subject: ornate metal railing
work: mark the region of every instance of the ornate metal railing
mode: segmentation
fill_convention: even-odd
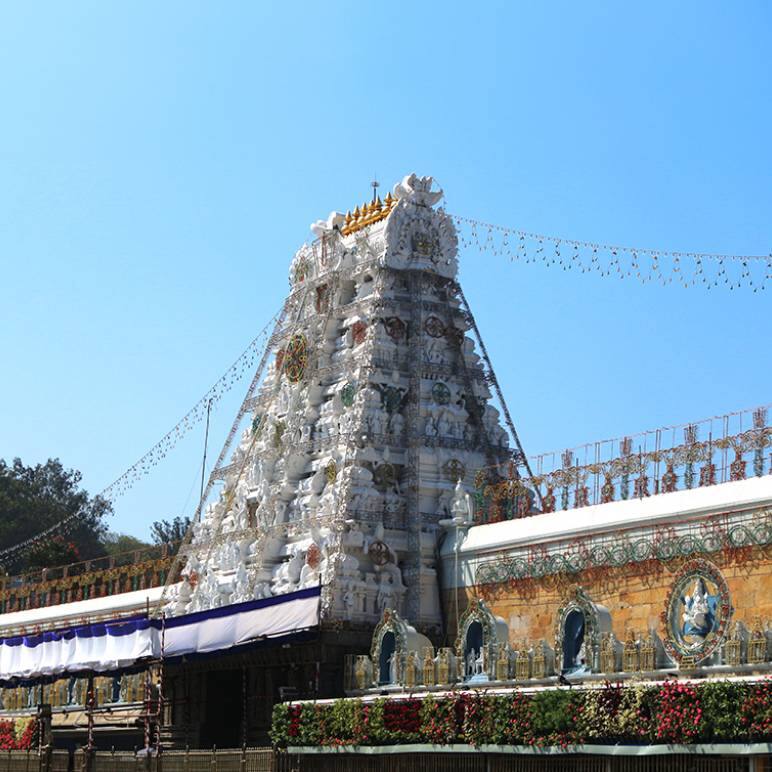
[[[533,474],[528,479],[518,475],[516,469],[482,468],[475,477],[475,521],[483,523],[636,498],[713,485],[772,473],[772,458],[768,452],[772,445],[772,427],[767,425],[768,405],[684,425],[668,427],[616,439],[597,442],[564,451],[539,455],[529,459]],[[541,494],[542,507],[536,508],[536,490]]]
[[[96,597],[106,596],[164,585],[179,543],[151,546],[114,555],[30,572],[21,575],[0,577],[0,614],[34,608],[49,606]]]

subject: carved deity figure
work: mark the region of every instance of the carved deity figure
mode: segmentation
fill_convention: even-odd
[[[289,593],[296,589],[301,577],[301,573],[303,566],[303,558],[302,553],[297,547],[293,547],[290,559],[280,564],[275,570],[274,577],[272,583],[272,591],[274,595]]]
[[[449,683],[450,679],[450,662],[448,650],[442,647],[439,651],[435,659],[436,684],[443,685]]]
[[[379,611],[382,611],[393,606],[394,592],[391,575],[382,571],[380,574],[377,594],[376,599],[376,604]]]
[[[587,655],[586,644],[583,640],[575,659],[575,663],[576,667],[580,668],[586,666]]]
[[[481,647],[479,651],[478,655],[475,659],[474,664],[474,675],[480,675],[484,673],[486,663],[485,660],[485,648]]]
[[[509,652],[505,643],[499,643],[498,647],[496,667],[496,679],[502,681],[509,679]]]
[[[348,587],[344,593],[342,598],[344,609],[344,618],[349,621],[353,618],[355,601],[354,593],[352,588]]]
[[[714,619],[710,606],[710,597],[704,581],[700,576],[695,581],[692,592],[682,599],[684,607],[682,615],[682,635],[687,636],[692,635],[704,638],[713,629]]]
[[[532,660],[532,678],[544,678],[547,674],[546,670],[547,666],[546,655],[545,656],[546,646],[544,640],[541,640],[534,650],[534,654]]]
[[[423,654],[423,667],[422,678],[424,686],[433,686],[435,682],[435,663],[433,657],[433,652],[431,647],[425,647]]]
[[[366,663],[365,664],[366,656],[358,656],[356,660],[355,669],[355,680],[357,689],[364,690],[367,686]]]
[[[465,664],[466,677],[470,678],[474,676],[475,672],[476,652],[475,649],[470,649],[467,654]]]
[[[411,688],[415,686],[416,662],[416,657],[415,652],[410,651],[407,657],[404,682],[406,687]]]
[[[399,661],[399,654],[395,651],[388,657],[389,671],[389,684],[395,684],[399,683],[400,672]]]
[[[450,513],[453,518],[460,518],[461,522],[466,522],[472,520],[473,509],[471,497],[464,489],[460,479],[456,484],[453,497],[450,503]]]

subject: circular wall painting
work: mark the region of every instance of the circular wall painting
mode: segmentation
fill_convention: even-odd
[[[305,336],[301,334],[294,334],[290,340],[287,346],[283,364],[284,364],[284,371],[289,381],[293,383],[299,382],[302,378],[307,364],[308,358],[307,342]]]
[[[375,540],[370,545],[368,549],[368,554],[374,565],[379,566],[383,566],[390,561],[390,549],[382,540]]]
[[[385,329],[390,338],[396,342],[400,342],[405,337],[406,329],[405,323],[399,317],[389,317],[383,320]]]
[[[442,382],[436,382],[432,387],[432,397],[435,403],[439,405],[448,405],[451,399],[451,394],[447,385]]]
[[[678,574],[671,589],[664,614],[666,633],[665,647],[672,658],[680,663],[685,658],[693,659],[694,664],[711,656],[723,639],[733,612],[727,584],[717,567],[704,559],[695,559],[686,563]]]
[[[381,491],[384,491],[393,485],[396,478],[396,474],[394,466],[391,463],[385,462],[377,466],[374,471],[373,476],[374,483],[377,489]]]
[[[431,337],[435,338],[439,338],[445,335],[445,326],[441,319],[436,316],[429,316],[424,323],[425,332]]]
[[[348,382],[341,390],[340,397],[341,395],[341,401],[344,407],[349,408],[354,404],[354,400],[357,388],[356,384],[352,382]]]
[[[322,556],[321,550],[316,543],[311,543],[308,548],[306,554],[306,564],[313,569],[316,569],[320,565]]]
[[[466,470],[464,464],[459,460],[454,458],[446,462],[444,466],[444,471],[448,480],[454,483],[465,478]]]

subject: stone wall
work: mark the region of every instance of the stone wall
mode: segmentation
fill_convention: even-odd
[[[678,559],[665,563],[653,561],[586,571],[569,577],[556,575],[497,586],[473,587],[458,590],[461,613],[471,597],[484,597],[494,614],[503,618],[510,628],[510,643],[544,640],[554,646],[556,614],[574,585],[580,585],[594,602],[609,609],[614,635],[622,642],[630,629],[639,635],[652,628],[661,636],[665,634],[661,618],[675,575],[687,559]],[[721,571],[728,584],[734,612],[733,621],[741,621],[750,629],[759,618],[763,624],[772,620],[772,550],[768,547],[744,549],[710,555],[710,559]],[[454,590],[444,593],[449,630],[455,631]]]

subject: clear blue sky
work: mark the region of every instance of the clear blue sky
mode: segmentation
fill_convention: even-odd
[[[364,200],[374,173],[388,186],[410,171],[434,175],[446,191],[448,211],[530,230],[586,239],[686,250],[765,254],[772,250],[772,142],[772,5],[766,2],[484,3],[205,3],[5,3],[0,13],[0,317],[4,347],[0,401],[0,457],[36,462],[53,456],[82,471],[87,488],[96,493],[153,444],[220,375],[280,304],[287,289],[287,265],[311,221]],[[462,256],[462,278],[527,451],[531,454],[770,401],[769,295],[660,287],[570,274],[475,253]],[[199,430],[116,507],[113,528],[146,537],[151,521],[193,509],[203,429]],[[220,445],[244,384],[213,418],[213,446]]]

